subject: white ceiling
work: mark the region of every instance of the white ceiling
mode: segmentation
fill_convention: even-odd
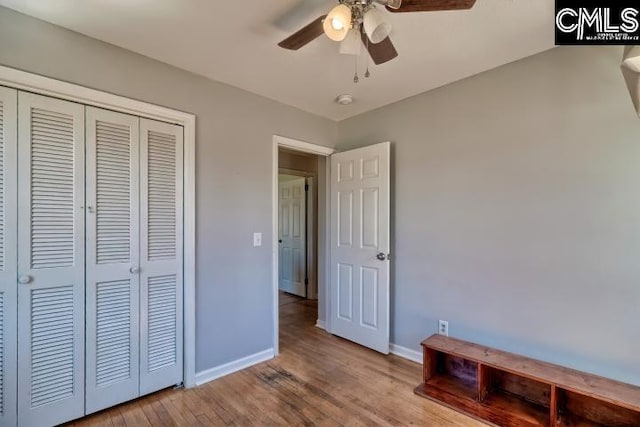
[[[193,72],[267,97],[334,120],[341,120],[432,89],[553,47],[553,0],[479,0],[471,11],[387,14],[393,25],[392,38],[400,56],[387,64],[371,67],[372,77],[353,84],[354,57],[339,54],[337,44],[323,36],[296,52],[284,50],[276,44],[290,34],[274,24],[297,4],[297,0],[0,0],[1,5]],[[297,17],[297,28],[305,25],[338,3],[334,0],[302,0],[311,5],[307,13]],[[339,106],[332,101],[340,93],[351,93],[357,100],[350,106]],[[360,75],[364,72],[365,56],[361,56]]]

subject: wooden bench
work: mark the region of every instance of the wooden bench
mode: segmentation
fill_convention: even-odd
[[[431,399],[476,418],[500,426],[581,426],[640,426],[640,387],[627,384],[514,354],[440,335],[434,335],[422,342],[424,358],[423,363],[423,382],[414,391],[419,395]]]

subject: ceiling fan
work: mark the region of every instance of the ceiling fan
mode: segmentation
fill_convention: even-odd
[[[321,16],[278,44],[280,47],[291,50],[297,50],[324,34],[332,40],[341,42],[340,52],[357,55],[360,50],[360,46],[364,44],[375,64],[382,64],[391,60],[399,55],[389,37],[391,26],[382,13],[375,5],[383,5],[387,11],[395,13],[406,12],[420,12],[471,9],[477,0],[339,0],[339,5],[335,7],[326,15]]]

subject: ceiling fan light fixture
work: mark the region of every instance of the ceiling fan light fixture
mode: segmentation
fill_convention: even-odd
[[[640,72],[640,46],[626,46],[624,50],[622,66],[624,66],[636,72]]]
[[[363,25],[366,33],[372,43],[376,44],[381,42],[389,36],[391,31],[391,25],[385,18],[381,12],[374,8],[372,8],[364,14]]]
[[[337,41],[341,41],[345,39],[351,27],[352,16],[351,9],[347,6],[341,3],[330,11],[323,23],[323,28],[326,35],[332,40]]]
[[[397,10],[401,7],[402,3],[402,0],[375,0],[377,4],[378,3],[388,7],[391,9]]]
[[[353,55],[358,55],[361,53],[362,41],[359,29],[353,28],[348,33],[344,40],[340,44],[339,52],[342,54]]]
[[[624,51],[623,61],[621,67],[622,72],[633,103],[637,113],[640,117],[640,46],[627,46]]]

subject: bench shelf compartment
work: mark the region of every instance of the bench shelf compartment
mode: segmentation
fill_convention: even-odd
[[[547,426],[557,427],[564,426],[640,426],[640,387],[622,383],[514,354],[439,335],[435,335],[423,341],[423,381],[415,390],[416,394],[438,402],[476,418],[500,426],[508,427]]]

